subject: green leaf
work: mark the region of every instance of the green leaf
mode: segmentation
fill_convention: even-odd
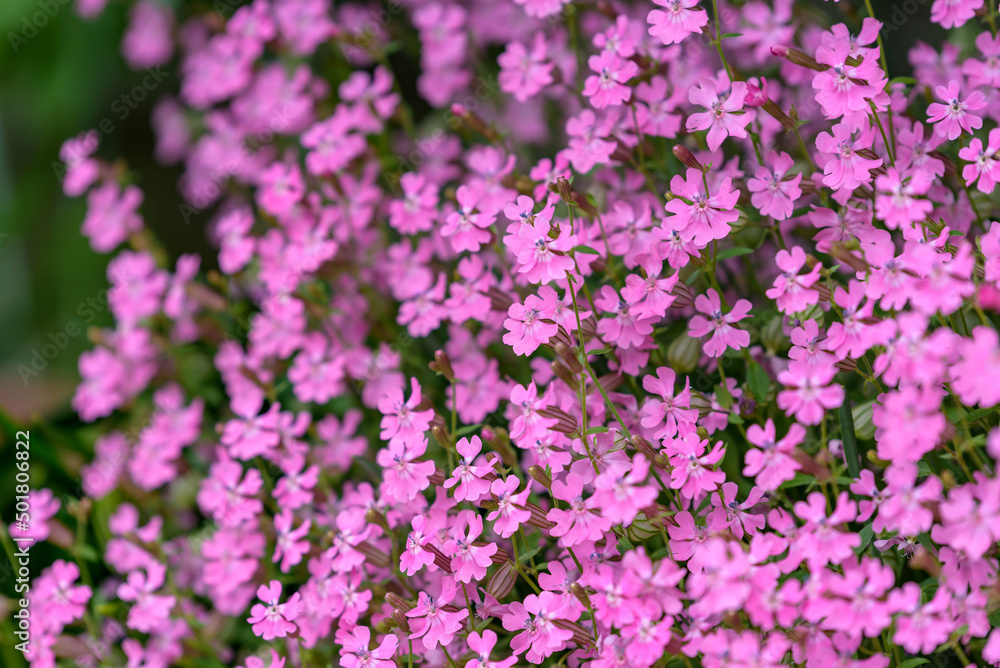
[[[854,550],[856,555],[860,556],[867,548],[874,535],[874,531],[871,522],[863,527],[859,534],[861,542]]]
[[[720,34],[720,39],[728,38],[739,37],[743,35],[743,33],[725,33],[721,35]]]
[[[728,424],[739,425],[745,424],[743,418],[737,413],[733,412],[728,415]]]
[[[459,438],[466,435],[471,433],[481,428],[484,423],[479,423],[474,425],[470,425],[457,429],[453,437]]]
[[[843,449],[847,467],[851,478],[857,478],[860,472],[860,458],[854,426],[852,412],[849,398],[845,397],[845,399],[839,410],[840,422],[842,434]]]
[[[730,258],[753,253],[754,249],[743,247],[734,247],[720,250],[716,257],[717,260],[722,260]]]
[[[921,657],[915,657],[904,661],[900,664],[900,668],[914,668],[918,666],[931,663],[928,659]]]
[[[751,361],[748,368],[747,377],[749,387],[755,399],[759,402],[763,402],[767,396],[770,386],[770,379],[767,373],[760,364],[755,361]]]
[[[917,85],[918,81],[914,78],[905,76],[898,76],[891,79],[889,83],[904,83],[910,85]]]
[[[781,484],[779,488],[782,489],[786,489],[805,486],[809,485],[815,481],[814,477],[809,475],[800,473],[795,475],[794,478]]]
[[[531,550],[523,554],[519,554],[519,563],[526,563],[541,550],[541,541],[538,546]]]
[[[608,432],[608,428],[603,426],[594,427],[587,429],[586,434],[588,435]]]
[[[579,245],[574,247],[572,251],[586,254],[599,255],[602,253],[588,246],[584,245]]]
[[[620,554],[624,556],[627,552],[631,551],[634,547],[629,539],[626,535],[622,535],[618,537],[617,548]]]
[[[588,355],[604,355],[609,354],[613,350],[610,348],[603,348],[594,350],[586,351]]]

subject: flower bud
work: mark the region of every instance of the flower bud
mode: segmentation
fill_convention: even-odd
[[[509,561],[509,554],[502,548],[498,548],[496,552],[491,557],[492,565],[499,565]],[[484,542],[477,541],[473,544],[477,546],[483,546],[487,544]]]
[[[512,590],[516,581],[517,573],[514,564],[510,561],[505,561],[500,567],[490,578],[487,584],[486,593],[498,600],[503,600]]]
[[[781,317],[772,317],[764,326],[761,330],[761,341],[769,352],[776,353],[786,350],[790,347],[790,339],[785,333]]]
[[[830,255],[840,262],[849,266],[857,272],[867,272],[870,268],[864,259],[854,255],[852,251],[848,249],[844,243],[839,241],[832,244],[830,250]]]
[[[571,372],[561,361],[556,360],[551,363],[551,367],[553,374],[565,383],[575,393],[579,392],[579,377]]]
[[[393,628],[397,626],[394,616],[388,616],[379,621],[375,626],[375,630],[380,634],[386,634],[391,633]]]
[[[706,171],[705,166],[700,163],[690,150],[680,144],[674,146],[672,150],[675,157],[687,167],[704,172]]]
[[[446,352],[442,350],[437,350],[435,353],[435,360],[429,364],[429,368],[433,371],[442,375],[451,383],[455,377],[450,361],[450,359]]]
[[[551,490],[552,480],[539,465],[533,465],[528,468],[528,473],[530,477],[541,485],[547,490]]]
[[[509,467],[513,467],[517,462],[517,456],[511,446],[508,432],[501,427],[494,427],[488,431],[485,429],[481,431],[481,438],[487,442],[495,452],[499,454],[504,464]]]
[[[374,524],[382,528],[386,531],[390,531],[386,518],[382,513],[372,508],[366,512],[365,519],[367,523]]]
[[[869,462],[880,468],[884,469],[888,467],[892,463],[878,458],[875,450],[867,450],[866,457]]]
[[[695,370],[702,353],[702,345],[700,341],[682,333],[672,341],[667,350],[667,358],[669,367],[678,373],[687,374]]]
[[[772,45],[770,51],[776,56],[784,58],[792,63],[818,71],[826,71],[830,67],[819,63],[813,57],[797,49],[781,45]]]
[[[658,454],[649,442],[644,438],[640,436],[633,436],[632,441],[633,447],[645,457],[648,461],[653,462],[656,458]]]
[[[532,526],[548,531],[556,525],[554,523],[546,519],[547,513],[540,507],[536,504],[528,502],[522,507],[532,513],[527,523]]]
[[[701,440],[707,440],[710,435],[708,431],[705,427],[698,427],[696,431],[697,436]]]
[[[570,346],[560,343],[555,346],[555,352],[563,363],[573,374],[582,374],[583,368],[577,356]]]
[[[873,413],[873,400],[856,405],[852,410],[852,417],[854,425],[856,438],[863,440],[870,440],[874,438],[875,430],[875,426],[872,419]]]
[[[835,363],[835,367],[840,371],[850,373],[854,372],[857,368],[857,364],[855,360],[848,359],[844,359],[839,361]]]
[[[411,631],[408,620],[404,612],[396,609],[392,614],[392,618],[398,628],[406,634],[409,635]]]
[[[446,450],[453,450],[451,440],[444,428],[438,425],[433,425],[431,428],[432,435],[440,446]]]
[[[429,476],[429,481],[433,487],[439,487],[443,485],[448,475],[440,467],[436,467],[434,472]]]
[[[354,548],[359,552],[365,556],[365,561],[373,566],[380,568],[384,568],[388,566],[390,562],[390,556],[380,549],[368,541],[363,541]]]
[[[547,427],[552,430],[569,435],[578,432],[580,427],[575,418],[557,407],[550,407],[537,411],[538,415],[549,419],[556,420],[556,424]]]
[[[685,308],[694,303],[695,296],[690,287],[682,281],[678,281],[671,290],[669,294],[673,295],[675,298],[670,307],[679,308]]]
[[[407,612],[413,609],[416,605],[404,599],[396,593],[390,592],[385,595],[385,601],[398,611]]]
[[[442,553],[438,547],[430,543],[426,544],[423,548],[429,551],[434,555],[434,561],[435,565],[446,573],[451,574],[453,571],[451,567],[451,561],[447,556]]]
[[[578,583],[574,582],[569,587],[570,591],[584,607],[589,609],[593,607],[588,593],[585,588]]]

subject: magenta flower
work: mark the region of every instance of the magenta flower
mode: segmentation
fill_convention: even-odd
[[[514,96],[519,102],[523,102],[543,91],[553,81],[552,72],[555,64],[547,62],[547,46],[544,32],[537,32],[534,37],[530,49],[519,42],[511,42],[507,44],[506,49],[497,59],[501,69],[498,78],[501,90]]]
[[[266,641],[284,637],[295,632],[298,628],[294,622],[300,612],[301,607],[299,594],[295,593],[285,603],[279,604],[282,591],[282,584],[276,580],[272,580],[268,585],[261,585],[257,591],[257,596],[264,604],[256,603],[251,609],[251,615],[247,620],[252,626],[254,633]]]
[[[798,273],[807,262],[806,253],[798,246],[793,246],[791,251],[780,249],[775,258],[775,264],[784,272],[775,279],[774,286],[765,293],[767,297],[776,301],[779,310],[790,314],[805,310],[819,301],[819,292],[811,287],[821,278],[820,273],[824,267],[817,262],[805,276]]]
[[[488,229],[495,221],[495,213],[487,207],[487,203],[484,198],[485,193],[480,190],[464,185],[458,188],[456,195],[459,208],[446,216],[444,225],[441,229],[441,235],[449,240],[453,249],[457,252],[464,251],[477,252],[481,246],[489,242],[491,236]]]
[[[721,357],[728,347],[738,350],[750,344],[750,333],[732,326],[733,324],[747,317],[752,306],[749,301],[742,299],[738,300],[730,312],[723,314],[719,294],[713,289],[709,289],[705,295],[699,295],[695,301],[695,307],[701,315],[691,317],[688,334],[693,338],[709,337],[703,346],[704,353],[711,357]]]
[[[421,388],[416,378],[410,378],[411,394],[409,399],[405,401],[402,389],[398,388],[390,388],[384,396],[378,401],[378,409],[383,415],[380,423],[381,429],[380,438],[393,442],[418,440],[429,428],[434,413],[433,409],[418,410],[421,403]]]
[[[512,304],[507,311],[509,316],[504,322],[504,326],[508,331],[503,337],[503,342],[512,347],[516,355],[530,355],[540,346],[549,342],[550,338],[557,334],[559,328],[556,324],[545,322],[542,316],[543,301],[536,295],[529,295],[525,300],[524,304]]]
[[[351,630],[349,639],[341,640],[340,663],[345,668],[392,668],[395,664],[393,657],[399,644],[397,636],[391,633],[386,635],[379,646],[373,650],[369,648],[371,639],[371,630],[366,626],[358,625]]]
[[[776,432],[773,420],[768,419],[763,428],[759,425],[751,425],[747,430],[747,440],[760,449],[751,449],[746,453],[743,474],[749,476],[755,476],[756,483],[765,491],[774,491],[784,482],[792,480],[800,466],[794,457],[795,449],[804,439],[806,434],[805,428],[796,422],[792,424],[784,438],[776,441]]]
[[[718,440],[709,452],[709,440],[700,438],[696,432],[688,432],[666,444],[665,448],[672,467],[669,486],[673,489],[679,490],[683,498],[692,499],[701,494],[714,491],[725,479],[725,473],[711,468],[723,460],[725,453],[723,443]]]
[[[397,440],[391,441],[388,447],[379,451],[376,458],[377,462],[383,469],[384,480],[383,485],[385,491],[398,501],[403,502],[414,499],[420,492],[430,486],[429,476],[434,473],[435,465],[433,461],[418,461],[417,458],[425,454],[428,442],[426,438],[407,442]]]
[[[777,404],[787,415],[792,416],[804,425],[815,425],[821,422],[827,410],[840,406],[844,399],[844,388],[840,385],[829,385],[838,371],[833,365],[813,365],[809,366],[793,362],[788,369],[778,374],[778,381],[787,387],[777,395]]]
[[[584,85],[583,94],[590,99],[591,105],[597,109],[603,109],[610,106],[619,106],[625,103],[631,95],[631,89],[625,84],[639,73],[639,68],[633,61],[621,58],[613,51],[605,50],[598,54],[590,56],[588,62],[589,68],[597,74],[587,77]]]
[[[678,232],[683,240],[692,240],[698,245],[703,247],[711,241],[726,237],[731,229],[729,225],[739,219],[739,213],[733,209],[739,197],[739,190],[732,190],[730,177],[723,179],[715,194],[710,196],[706,193],[702,174],[700,170],[688,168],[684,179],[679,174],[672,177],[670,184],[671,191],[676,197],[665,204],[666,211],[672,215],[663,222],[666,229]]]
[[[526,652],[526,657],[531,663],[539,664],[545,658],[565,648],[568,642],[573,636],[573,632],[556,624],[556,620],[567,619],[567,606],[558,595],[544,590],[540,595],[529,594],[522,603],[516,601],[511,603],[502,618],[503,628],[509,631],[520,631],[511,641],[511,647],[516,657]]]
[[[660,40],[663,44],[668,45],[680,42],[692,33],[700,34],[703,28],[708,22],[708,14],[698,6],[698,0],[654,0],[654,3],[664,8],[651,10],[648,14],[647,19],[650,35]]]
[[[548,511],[546,518],[557,525],[550,530],[551,535],[558,537],[560,546],[569,547],[588,541],[596,541],[602,538],[612,525],[612,521],[599,513],[599,503],[592,497],[585,500],[583,496],[583,479],[575,473],[568,473],[565,482],[557,480],[552,483],[552,493],[554,497],[564,501],[570,506],[566,509],[554,508]]]
[[[519,659],[515,656],[497,661],[490,660],[490,656],[496,644],[498,637],[494,631],[486,629],[481,633],[471,632],[467,638],[468,647],[476,656],[465,664],[465,668],[511,668]]]
[[[469,518],[467,532],[456,527],[451,539],[447,541],[445,545],[446,553],[451,555],[451,567],[457,581],[464,583],[482,580],[486,575],[488,567],[492,564],[492,556],[497,552],[498,546],[494,543],[489,543],[485,545],[476,545],[475,541],[483,534],[483,521],[481,516],[474,515]]]
[[[410,626],[412,630],[409,639],[421,639],[423,646],[428,650],[434,650],[438,645],[449,645],[454,637],[463,627],[463,620],[469,616],[468,608],[462,608],[454,613],[443,609],[454,600],[457,592],[455,584],[449,577],[441,581],[441,592],[436,598],[431,596],[425,591],[420,591],[414,608],[405,614],[411,619]]]
[[[659,396],[661,400],[650,398],[643,404],[641,425],[649,429],[655,429],[653,437],[659,439],[674,437],[680,431],[686,431],[695,424],[698,416],[698,410],[691,407],[690,379],[686,377],[683,389],[675,394],[676,374],[671,368],[659,367],[656,371],[656,376],[644,376],[643,387],[646,391]]]
[[[812,492],[805,502],[797,502],[794,507],[795,514],[806,522],[797,537],[794,554],[796,559],[804,559],[808,562],[810,569],[817,569],[829,563],[838,564],[853,556],[853,549],[860,544],[860,538],[856,533],[838,531],[835,527],[851,522],[855,519],[857,512],[855,502],[851,501],[847,492],[841,492],[836,501],[836,505],[831,513],[827,514],[827,499],[822,493]]]
[[[786,173],[795,165],[790,156],[783,152],[779,154],[772,151],[768,155],[769,169],[766,165],[758,168],[755,177],[747,179],[747,187],[752,193],[751,202],[763,215],[770,216],[779,221],[791,217],[795,202],[803,195],[799,185],[803,179],[801,173],[789,178]]]
[[[945,103],[933,103],[928,106],[928,121],[934,124],[935,131],[938,135],[946,137],[953,142],[964,132],[972,134],[974,130],[982,128],[982,119],[973,113],[987,106],[986,98],[980,91],[974,91],[963,100],[959,100],[959,85],[958,81],[951,81],[947,87],[939,86],[935,88],[935,94]]]
[[[864,157],[859,151],[872,149],[876,129],[867,126],[858,133],[845,124],[839,123],[833,127],[833,134],[822,132],[816,137],[816,147],[823,153],[829,156],[825,165],[823,183],[836,191],[841,189],[852,190],[871,181],[872,176],[870,171],[882,165],[881,157]]]
[[[687,119],[686,128],[688,132],[708,129],[707,142],[709,150],[716,151],[726,137],[746,138],[746,125],[753,121],[753,115],[743,112],[744,101],[747,93],[747,85],[743,82],[732,82],[729,94],[722,100],[716,83],[708,79],[702,79],[696,87],[690,89],[688,97],[691,103],[705,108],[709,111],[691,114]]]
[[[659,493],[656,488],[647,484],[646,480],[649,470],[649,463],[642,454],[636,454],[633,459],[631,469],[626,475],[612,469],[597,476],[594,482],[595,489],[594,502],[600,508],[603,515],[615,524],[630,525],[640,511],[652,505]]]

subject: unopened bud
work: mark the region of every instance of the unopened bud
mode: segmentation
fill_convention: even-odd
[[[487,584],[486,593],[498,600],[503,600],[513,589],[516,579],[517,573],[514,564],[510,561],[505,561],[500,567],[491,577]]]
[[[696,431],[697,435],[700,440],[707,440],[710,435],[708,431],[705,427],[698,427]]]
[[[551,490],[552,481],[551,479],[542,468],[537,465],[531,465],[528,470],[528,475],[534,480],[547,490]]]
[[[571,348],[571,347],[560,343],[556,345],[555,350],[556,353],[568,369],[575,374],[579,374],[583,371],[583,367],[580,362],[577,356]]]
[[[390,559],[389,555],[368,541],[363,541],[354,548],[359,552],[365,556],[365,561],[375,567],[380,568],[386,568],[390,563]]]
[[[491,561],[493,565],[499,565],[509,561],[509,554],[502,548],[498,548],[496,552],[491,556]],[[486,543],[481,543],[477,541],[475,545],[479,546],[482,545],[486,545]]]
[[[441,467],[436,467],[434,472],[428,478],[431,485],[435,487],[438,487],[443,485],[447,477],[447,473],[440,468]]]
[[[673,287],[670,292],[675,298],[670,307],[679,308],[685,308],[692,305],[695,297],[690,287],[682,281],[678,281]]]
[[[442,350],[437,350],[435,353],[435,360],[429,364],[429,368],[433,371],[442,375],[450,382],[454,380],[455,376],[450,361],[450,359],[446,352]]]
[[[550,364],[554,375],[564,382],[568,387],[576,393],[579,391],[579,377],[573,373],[559,360],[555,360]]]
[[[830,253],[837,261],[849,266],[856,271],[864,273],[868,271],[869,267],[866,261],[862,258],[857,256],[845,246],[843,242],[834,242],[831,246]]]
[[[637,451],[643,454],[647,461],[653,462],[656,458],[658,453],[646,439],[640,436],[633,436],[632,441],[633,445]]]
[[[670,368],[679,373],[685,374],[690,373],[696,369],[702,353],[702,345],[700,341],[691,337],[685,333],[681,333],[669,345],[667,351],[667,360]]]
[[[375,626],[376,631],[381,634],[389,634],[397,625],[395,617],[391,615],[384,618],[378,622]]]
[[[892,463],[878,458],[875,450],[867,450],[866,457],[869,462],[880,468],[884,469],[888,467]]]
[[[574,582],[569,587],[570,591],[579,602],[585,607],[589,609],[593,607],[588,593],[585,588],[578,583]]]
[[[483,121],[475,112],[468,109],[463,105],[456,103],[451,106],[451,112],[460,119],[470,129],[480,134],[491,142],[497,142],[500,138],[496,130]]]
[[[388,532],[390,530],[385,517],[382,513],[372,508],[366,512],[366,522],[377,525]]]
[[[680,144],[674,146],[672,150],[675,157],[687,167],[704,172],[706,168],[697,159],[690,150]]]
[[[844,359],[839,361],[835,363],[835,367],[840,371],[850,373],[855,371],[857,367],[857,364],[855,360],[848,359]]]
[[[452,450],[452,445],[451,440],[446,431],[443,427],[436,425],[431,428],[432,435],[440,446],[446,450]]]
[[[390,592],[385,595],[385,601],[397,610],[404,612],[408,612],[414,608],[414,604],[404,599],[400,596],[392,592]]]
[[[819,63],[813,57],[797,49],[781,45],[772,45],[770,51],[776,56],[784,58],[792,63],[818,71],[826,71],[830,67]]]
[[[397,627],[407,635],[411,633],[408,619],[405,614],[405,613],[399,610],[395,610],[392,615],[392,617]]]
[[[856,437],[862,440],[870,440],[874,437],[875,431],[875,426],[873,423],[873,400],[856,405],[852,410],[852,416]]]

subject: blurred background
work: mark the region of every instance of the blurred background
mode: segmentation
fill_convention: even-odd
[[[77,382],[76,359],[88,347],[87,326],[111,326],[110,315],[100,306],[107,286],[105,272],[108,256],[93,252],[79,230],[86,210],[85,200],[65,197],[55,166],[62,141],[104,123],[99,154],[110,159],[121,156],[134,172],[146,197],[140,212],[174,256],[182,251],[206,251],[203,219],[183,226],[176,187],[180,167],[166,168],[152,160],[154,140],[149,117],[157,98],[177,90],[176,58],[164,71],[168,76],[142,102],[124,98],[148,73],[131,71],[120,54],[120,43],[127,21],[128,3],[111,2],[97,18],[86,20],[76,13],[73,0],[1,0],[0,5],[0,221],[0,405],[7,414],[23,421],[33,414],[53,418],[69,414],[69,400]],[[44,365],[38,376],[28,373]]]

